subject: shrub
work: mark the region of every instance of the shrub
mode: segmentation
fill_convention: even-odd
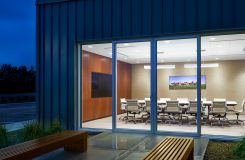
[[[245,157],[245,136],[239,143],[237,146],[234,151],[235,155],[236,155],[241,158],[241,159]]]
[[[36,121],[31,121],[27,122],[25,125],[24,123],[24,127],[21,134],[19,135],[21,135],[20,139],[23,141],[26,141],[41,137],[42,136],[44,135],[44,131],[41,125]]]
[[[50,127],[48,131],[48,134],[53,134],[54,133],[61,132],[63,130],[61,125],[60,122],[56,120],[56,121],[53,122]]]
[[[8,130],[4,127],[6,126],[0,125],[0,148],[6,146],[8,142],[7,131]]]

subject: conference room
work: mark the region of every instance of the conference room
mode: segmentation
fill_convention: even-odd
[[[156,40],[156,45],[153,45],[151,40],[126,41],[118,41],[114,42],[115,49],[111,43],[102,43],[81,45],[81,105],[80,109],[81,117],[81,128],[104,130],[110,130],[114,127],[123,130],[128,130],[151,131],[152,125],[157,124],[157,132],[194,133],[198,132],[198,127],[201,127],[201,134],[233,136],[241,136],[245,134],[245,84],[245,34],[229,34],[225,35],[202,36],[201,39],[201,56],[197,58],[198,52],[197,37],[187,37],[159,39]],[[153,77],[152,63],[157,62],[156,72],[157,78]],[[152,87],[156,84],[156,100],[152,100]],[[153,46],[156,48],[156,59],[152,58],[154,50]],[[152,115],[157,115],[154,119],[156,123],[152,122]],[[113,78],[116,80],[115,89],[113,86]],[[198,99],[198,91],[200,91],[200,105]],[[153,106],[156,113],[152,114]],[[200,70],[197,69],[200,62]],[[198,70],[201,73],[198,78]],[[200,122],[197,120],[200,115]]]

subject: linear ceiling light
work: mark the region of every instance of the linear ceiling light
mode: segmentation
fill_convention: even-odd
[[[214,68],[219,67],[219,64],[217,63],[210,63],[206,64],[201,64],[201,67],[204,68]],[[184,64],[184,68],[197,68],[197,64]]]
[[[157,65],[157,69],[174,69],[175,67],[175,65]],[[144,65],[144,69],[151,69],[150,65]]]

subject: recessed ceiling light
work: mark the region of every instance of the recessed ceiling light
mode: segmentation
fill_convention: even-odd
[[[214,37],[212,37],[208,39],[212,40],[216,40],[216,38]]]
[[[125,43],[122,45],[126,46],[129,46],[129,43]]]
[[[93,48],[93,46],[91,45],[86,46],[89,48]]]
[[[217,57],[214,59],[219,60],[219,58]]]
[[[107,54],[112,55],[112,53],[110,52]]]
[[[171,42],[167,40],[163,42],[169,44]]]

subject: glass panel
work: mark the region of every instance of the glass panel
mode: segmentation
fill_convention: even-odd
[[[222,135],[235,136],[244,136],[245,131],[245,127],[243,124],[245,119],[244,110],[245,88],[244,81],[245,83],[245,34],[233,34],[229,35],[210,36],[202,37],[202,62],[203,66],[202,70],[202,74],[207,76],[207,89],[203,90],[202,94],[208,99],[204,104],[205,108],[205,114],[207,117],[202,126],[202,134]]]
[[[150,130],[150,69],[150,42],[136,42],[132,43],[121,43],[117,44],[117,79],[117,114],[116,118],[117,122],[116,124],[117,128],[133,129],[137,129]]]
[[[197,95],[197,54],[196,50],[197,42],[196,38],[191,39],[165,40],[161,40],[157,42],[157,93],[158,97],[157,120],[157,127],[158,131],[183,132],[197,132],[196,115],[197,117],[197,103],[196,99]],[[202,79],[202,84],[205,88],[205,74]]]
[[[82,95],[81,103],[82,111],[82,127],[87,128],[94,128],[111,129],[112,127],[112,68],[112,43],[104,43],[102,44],[97,44],[83,45],[82,48],[82,87],[81,85]]]

